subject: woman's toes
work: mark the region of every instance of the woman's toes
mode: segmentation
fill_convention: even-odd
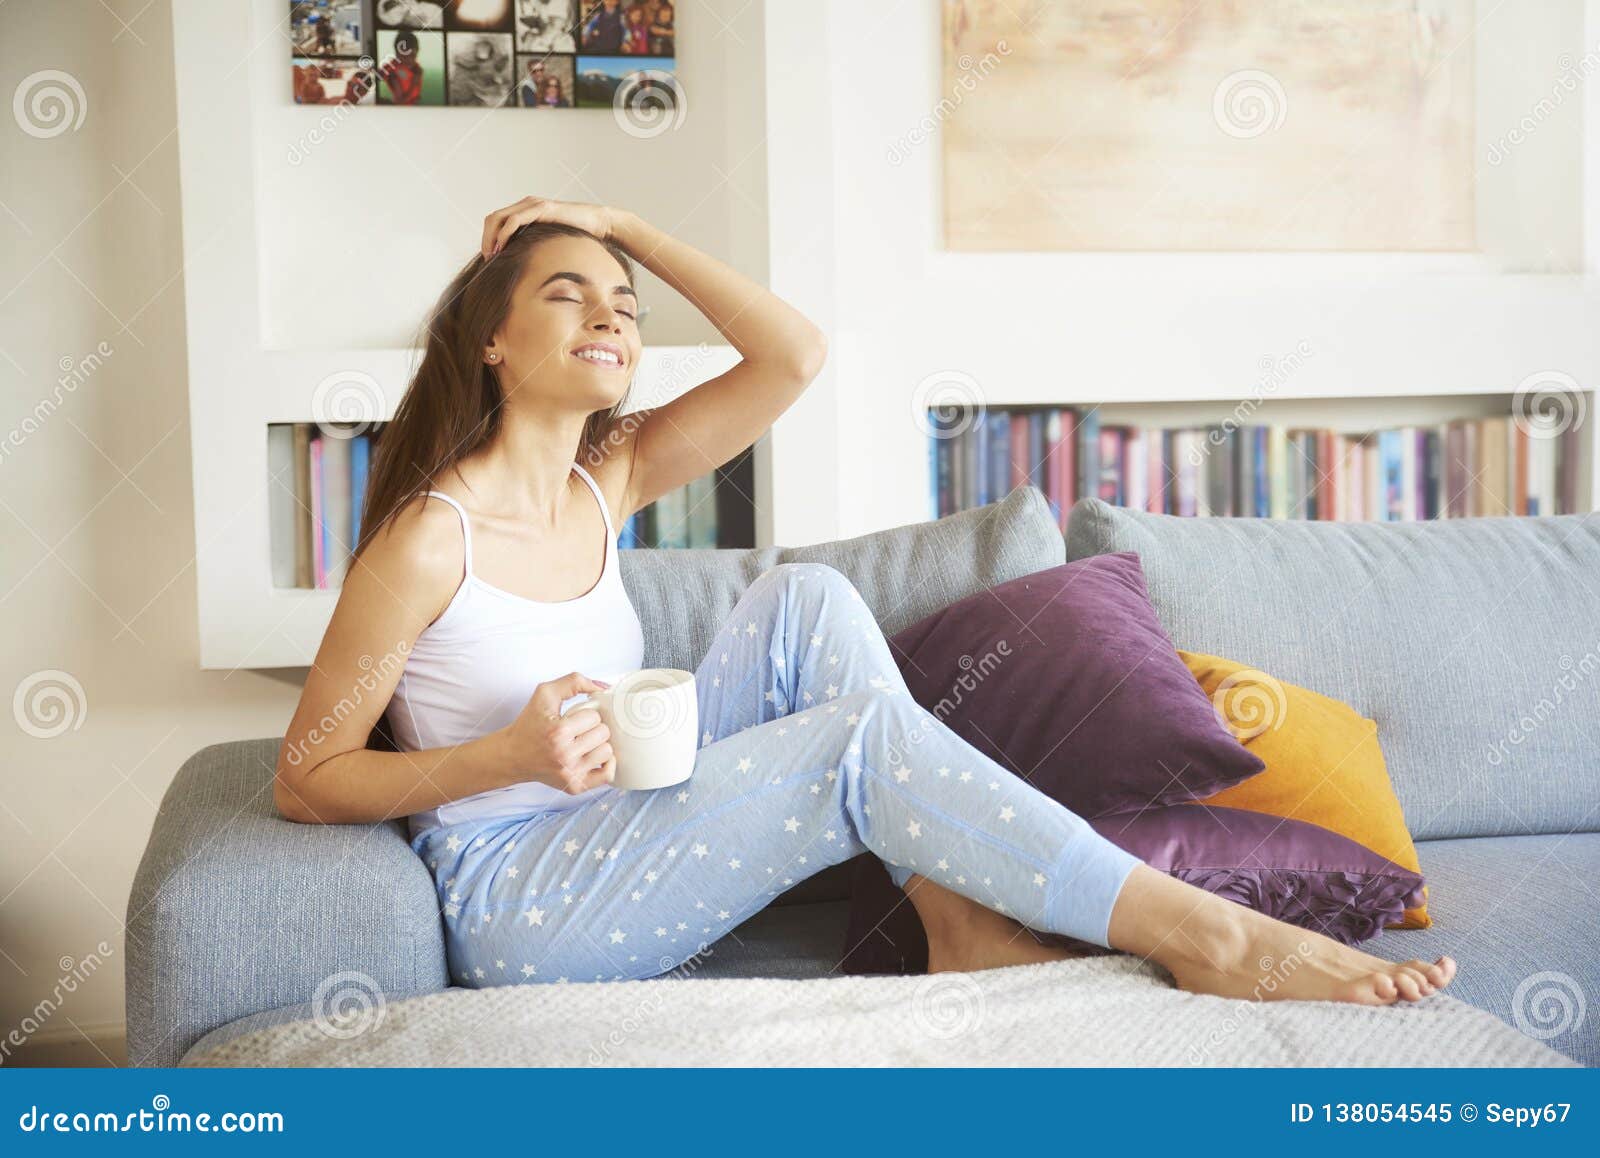
[[[1387,973],[1380,972],[1373,975],[1373,989],[1382,1004],[1390,1004],[1397,1000],[1399,995],[1399,990],[1392,976]]]
[[[1415,976],[1402,967],[1397,967],[1391,975],[1398,992],[1399,999],[1404,1001],[1413,1002],[1420,999],[1420,994]]]
[[[1434,968],[1440,971],[1441,979],[1436,982],[1440,987],[1448,985],[1453,979],[1457,970],[1455,960],[1447,956],[1441,956],[1434,964]]]
[[[1407,963],[1417,969],[1435,990],[1442,988],[1448,983],[1448,977],[1444,968],[1439,962],[1429,963],[1415,961]]]
[[[1428,963],[1417,960],[1412,960],[1404,963],[1403,967],[1411,973],[1418,983],[1419,989],[1423,996],[1431,995],[1436,989],[1436,985],[1429,973],[1431,967]]]

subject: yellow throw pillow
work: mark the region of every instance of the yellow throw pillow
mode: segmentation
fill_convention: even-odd
[[[1179,655],[1238,739],[1267,765],[1264,772],[1198,802],[1284,817],[1319,825],[1357,842],[1404,869],[1420,873],[1419,862],[1378,741],[1376,723],[1341,702],[1232,661],[1213,656],[1179,651]],[[1395,929],[1421,929],[1431,924],[1425,905],[1408,911]]]

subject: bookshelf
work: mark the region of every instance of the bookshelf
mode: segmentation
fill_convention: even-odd
[[[299,422],[267,424],[268,501],[271,581],[274,591],[338,589],[361,536],[366,488],[371,464],[382,440],[386,423]],[[749,450],[636,512],[618,528],[619,548],[746,548],[755,547],[754,454]]]
[[[260,351],[258,373],[248,373],[253,364],[235,358],[233,379],[191,378],[192,445],[195,467],[196,569],[199,601],[201,665],[207,668],[305,667],[314,656],[337,599],[337,588],[318,589],[276,585],[272,557],[274,492],[293,501],[293,476],[269,468],[268,429],[277,424],[316,424],[380,430],[402,395],[418,352],[410,349],[336,352]],[[632,396],[657,405],[724,371],[739,359],[731,347],[703,345],[646,347],[636,372]],[[760,449],[725,483],[752,495]]]
[[[1045,493],[1064,529],[1071,503],[1086,496],[1137,509],[1183,516],[1291,518],[1333,521],[1405,521],[1434,518],[1580,513],[1594,510],[1594,392],[1542,389],[1535,392],[1414,396],[1213,400],[1058,406],[1039,403],[974,405],[962,398],[927,410],[927,503],[930,518],[994,501],[1016,485],[1032,484]]]

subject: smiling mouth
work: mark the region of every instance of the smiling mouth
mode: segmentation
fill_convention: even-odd
[[[588,346],[573,352],[573,356],[586,362],[603,367],[619,368],[624,364],[621,356],[613,350],[597,346]]]

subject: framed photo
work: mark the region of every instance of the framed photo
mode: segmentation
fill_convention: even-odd
[[[445,31],[483,32],[511,32],[513,28],[513,0],[445,0]]]
[[[441,106],[445,104],[445,75],[444,32],[404,29],[393,31],[381,30],[377,32],[376,76],[377,103],[385,105],[422,105]]]
[[[516,52],[520,53],[573,53],[576,49],[576,35],[578,0],[516,0],[515,24]]]
[[[296,57],[293,62],[294,98],[297,104],[373,104],[376,81],[375,72],[357,60],[327,58]]]
[[[550,109],[576,107],[575,80],[575,57],[563,54],[547,55],[519,54],[516,58],[517,64],[514,103],[521,107]]]
[[[501,107],[511,103],[514,64],[511,33],[448,32],[444,33],[447,64],[447,99],[450,106]]]
[[[401,28],[441,30],[444,26],[445,0],[374,0],[374,12],[376,24],[379,29],[390,28]]]
[[[616,107],[624,104],[634,108],[668,110],[677,107],[676,89],[673,79],[675,61],[671,58],[603,57],[580,56],[577,60],[577,90],[579,107]]]
[[[290,0],[290,32],[294,56],[313,57],[338,56],[356,58],[364,54],[368,31],[362,18],[362,4],[353,0]]]

